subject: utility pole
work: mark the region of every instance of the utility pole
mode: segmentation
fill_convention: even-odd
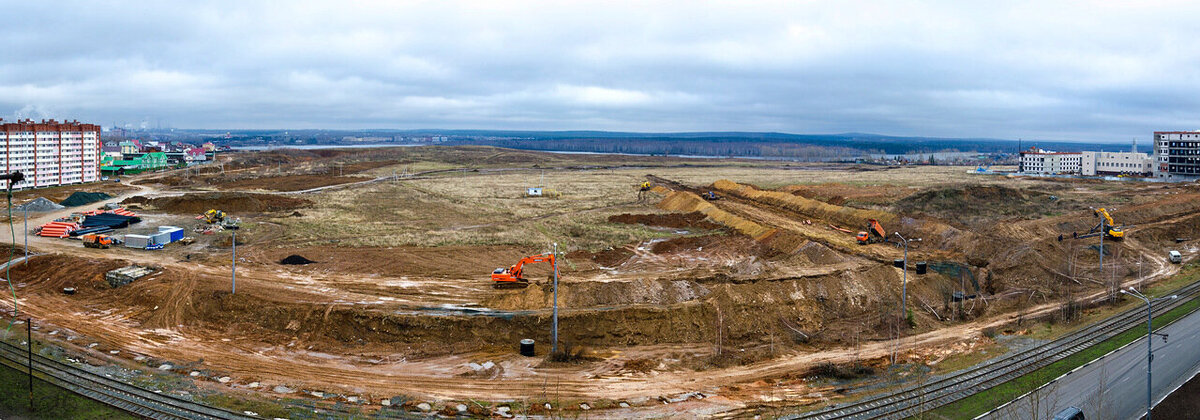
[[[906,293],[907,273],[907,252],[909,240],[903,237],[899,232],[895,232],[894,234],[901,239],[904,246],[903,280],[902,287],[902,319],[907,319]],[[916,238],[911,241],[921,242],[921,238]]]
[[[232,260],[231,279],[232,283],[231,294],[236,294],[236,231],[231,231],[232,256]]]
[[[557,262],[558,258],[557,253],[557,244],[556,241],[553,245],[553,252],[554,260],[553,267],[554,271],[553,286],[553,304],[552,327],[552,354],[557,354],[558,332],[558,306],[557,302],[558,290],[558,266]]]
[[[24,264],[27,264],[28,259],[29,255],[28,242],[28,205],[26,205],[24,209],[24,239],[25,257]]]
[[[1146,296],[1138,292],[1131,286],[1128,291],[1120,289],[1121,293],[1133,296],[1142,300],[1146,303],[1147,313],[1147,326],[1148,330],[1147,339],[1147,408],[1145,419],[1150,420],[1153,405],[1152,392],[1152,362],[1153,358],[1152,349],[1152,339],[1154,335],[1160,335],[1166,343],[1168,334],[1157,334],[1153,332],[1152,325],[1152,302],[1163,300],[1172,300],[1177,298],[1177,295],[1172,295],[1152,300]]]
[[[31,317],[26,320],[27,328],[27,345],[28,379],[29,401],[30,412],[34,411],[33,398],[33,387],[32,364],[32,331],[31,327],[32,323],[32,319]]]

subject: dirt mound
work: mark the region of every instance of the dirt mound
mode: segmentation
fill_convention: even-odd
[[[112,196],[106,193],[100,192],[84,192],[81,191],[72,193],[67,199],[60,202],[61,205],[67,207],[72,207],[85,205],[111,198]]]
[[[371,179],[366,177],[318,175],[287,175],[283,176],[263,177],[254,177],[243,179],[232,180],[228,182],[216,182],[222,189],[246,189],[251,190],[255,189],[275,191],[300,191],[327,186],[344,184],[364,181]]]
[[[280,260],[279,263],[285,265],[304,265],[311,264],[317,262],[308,259],[302,256],[293,254]]]
[[[35,212],[43,212],[52,211],[65,208],[64,206],[55,203],[43,197],[39,197],[24,204],[14,207],[14,212],[20,212],[24,211]]]
[[[294,210],[312,205],[311,201],[303,199],[266,194],[240,193],[215,193],[195,193],[178,196],[149,198],[138,196],[125,200],[123,204],[140,204],[147,205],[166,212],[184,214],[199,214],[211,209],[219,209],[229,213],[255,213]]]
[[[972,185],[963,187],[934,188],[926,190],[898,201],[894,206],[897,213],[908,214],[923,214],[961,225],[973,225],[993,222],[998,218],[1020,217],[1025,218],[1034,217],[1056,211],[1073,210],[1079,207],[1044,192],[994,185]]]
[[[628,213],[610,216],[607,220],[611,223],[634,224],[640,224],[648,226],[653,226],[678,228],[716,229],[722,227],[718,224],[706,221],[707,216],[699,212],[693,212],[685,214],[672,213],[666,214],[630,214]]]
[[[684,191],[674,191],[667,195],[663,200],[659,202],[658,207],[662,209],[690,213],[699,212],[711,219],[757,240],[772,234],[777,230],[759,224],[720,209],[693,193]]]
[[[898,220],[897,215],[875,210],[864,210],[834,205],[785,192],[760,190],[752,186],[739,184],[728,180],[718,180],[713,184],[713,188],[725,193],[769,204],[790,210],[810,217],[848,226],[857,226],[869,219],[876,219],[886,225],[895,224]]]

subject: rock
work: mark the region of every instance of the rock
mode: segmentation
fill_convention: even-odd
[[[109,353],[115,355],[120,353],[120,351],[118,350],[110,350]]]
[[[189,374],[189,376],[193,377],[197,377],[201,374],[200,373],[199,371],[191,371]]]
[[[552,409],[552,405],[550,403],[546,403],[545,402],[544,407],[546,410],[550,410]]]
[[[422,411],[429,411],[433,408],[432,407],[429,403],[422,402],[422,403],[417,404],[417,408],[421,410]]]
[[[311,395],[318,398],[323,398],[324,396],[325,395],[321,392],[317,391],[311,391],[310,394]]]
[[[454,407],[459,413],[463,413],[467,412],[468,408],[467,405],[463,404],[458,404]]]
[[[251,382],[251,383],[247,385],[247,387],[252,388],[257,388],[261,385],[257,382]]]
[[[282,385],[278,385],[273,388],[273,391],[277,393],[284,394],[290,394],[295,392],[296,391],[292,389]]]
[[[159,370],[170,370],[172,367],[172,365],[170,364],[163,364],[158,367]]]
[[[622,408],[626,408],[630,407],[630,404],[626,402],[623,401],[618,403],[618,406]]]
[[[353,403],[357,403],[359,400],[359,398],[354,396],[351,396],[346,398],[347,402]]]
[[[492,369],[495,365],[493,362],[489,361],[486,362],[482,364],[482,368],[486,370],[488,369]]]
[[[590,410],[591,408],[591,406],[587,403],[580,403],[579,405],[580,409],[585,410]]]
[[[510,412],[511,408],[507,406],[501,406],[496,408],[496,413],[501,416],[505,418],[510,418],[513,416]]]
[[[384,399],[379,403],[383,406],[391,406],[391,402],[390,399]]]
[[[468,367],[475,371],[479,371],[483,369],[482,365],[472,362],[467,364]]]
[[[231,378],[227,376],[223,376],[223,377],[218,378],[218,382],[223,383],[229,383],[231,380]]]

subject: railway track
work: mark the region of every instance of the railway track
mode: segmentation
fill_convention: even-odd
[[[1000,359],[918,386],[911,386],[889,394],[871,397],[864,400],[832,407],[816,411],[782,417],[786,419],[812,419],[817,420],[850,419],[905,418],[950,403],[1004,383],[1048,365],[1121,333],[1144,322],[1144,310],[1138,307],[1127,310],[1098,323],[1047,343],[1005,356]],[[1184,304],[1200,293],[1200,283],[1194,283],[1175,291],[1181,298],[1156,304],[1153,309],[1154,314],[1160,314]]]
[[[35,354],[33,358],[33,369],[38,378],[97,401],[145,418],[160,419],[251,419],[255,417],[223,409],[212,407],[144,389],[85,370],[75,366]],[[0,342],[0,362],[21,372],[25,372],[28,366],[27,350],[7,342]]]

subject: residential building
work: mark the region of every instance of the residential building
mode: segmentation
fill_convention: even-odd
[[[1033,148],[1029,150],[1020,152],[1019,165],[1019,172],[1035,174],[1080,174],[1082,159],[1082,153],[1074,152],[1057,152]]]
[[[1168,180],[1188,181],[1200,179],[1200,131],[1163,131],[1154,133],[1154,160],[1153,173],[1156,178]]]
[[[1135,175],[1151,175],[1153,162],[1150,156],[1146,153],[1126,152],[1096,152],[1082,151],[1081,174],[1085,176],[1108,175],[1120,175],[1124,174]]]
[[[81,123],[74,121],[58,122],[52,119],[38,122],[29,119],[8,123],[0,119],[0,141],[4,146],[4,152],[0,159],[0,165],[6,173],[21,171],[26,179],[13,185],[14,189],[72,184],[97,181],[100,177],[101,129],[100,125]]]

